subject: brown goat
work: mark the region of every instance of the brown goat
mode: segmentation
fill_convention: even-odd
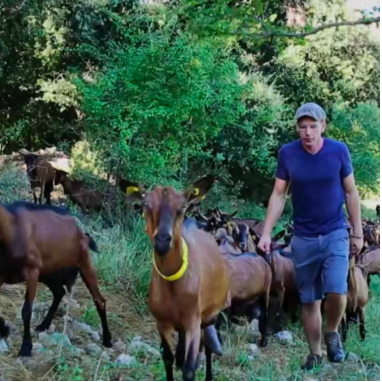
[[[380,248],[376,246],[372,246],[367,248],[364,252],[357,257],[357,263],[361,265],[365,270],[367,274],[367,281],[368,287],[370,284],[370,276],[373,275],[380,275]]]
[[[95,211],[100,211],[102,208],[104,195],[99,191],[94,189],[82,181],[75,180],[68,177],[68,173],[62,170],[56,170],[55,185],[61,184],[63,188],[65,195],[68,195],[71,200],[80,207],[81,211],[85,213],[90,210]]]
[[[348,281],[347,305],[345,314],[342,320],[342,331],[343,341],[346,342],[349,321],[349,319],[355,316],[360,323],[359,330],[360,336],[363,341],[366,337],[365,322],[365,315],[364,313],[368,300],[369,289],[364,274],[365,273],[363,267],[358,265],[354,266],[350,265]]]
[[[219,246],[219,250],[221,254],[242,254],[242,252],[233,238],[229,235],[228,234],[226,229],[224,228],[219,228],[216,232],[214,236]]]
[[[41,205],[42,203],[42,196],[44,195],[47,204],[51,204],[50,195],[54,187],[55,171],[51,164],[40,156],[32,153],[30,153],[24,150],[20,150],[19,153],[23,155],[24,159],[27,169],[26,169],[28,177],[33,193],[34,202],[36,204],[38,199]],[[41,189],[39,199],[37,197],[36,190],[39,186]]]
[[[277,234],[272,240],[272,252],[269,257],[265,254],[261,254],[265,256],[264,257],[269,259],[269,263],[272,271],[272,283],[270,295],[276,298],[276,314],[279,319],[283,311],[287,311],[291,316],[292,323],[297,320],[297,309],[299,302],[299,296],[297,288],[295,270],[293,262],[291,258],[285,255],[291,251],[289,251],[290,247],[282,249],[282,246],[277,243],[285,234],[285,230]],[[260,238],[255,235],[255,242],[258,243]]]
[[[10,284],[20,283],[26,281],[26,289],[25,300],[22,310],[22,317],[24,325],[24,334],[19,356],[31,356],[32,345],[30,327],[33,303],[36,295],[38,281],[48,286],[52,293],[54,298],[47,315],[36,330],[42,331],[48,329],[55,313],[65,293],[64,285],[69,291],[74,284],[79,271],[81,276],[92,296],[102,323],[104,346],[111,347],[111,336],[108,328],[105,301],[98,289],[96,275],[91,262],[89,249],[97,250],[95,242],[79,228],[75,220],[68,211],[54,206],[40,205],[24,202],[17,202],[10,205],[0,205],[0,286],[5,283]],[[7,336],[8,330],[3,319],[0,319],[0,336]]]
[[[232,237],[243,253],[244,252],[256,253],[256,246],[250,234],[250,229],[248,225],[244,223],[229,222],[227,228],[228,232]]]
[[[260,345],[263,347],[267,345],[267,316],[269,301],[269,296],[272,279],[272,273],[270,268],[263,258],[254,253],[237,253],[238,249],[232,242],[234,240],[229,236],[224,228],[220,228],[215,236],[220,243],[219,249],[227,265],[229,271],[230,281],[231,306],[225,310],[230,320],[237,323],[240,316],[246,316],[249,322],[259,317],[259,330],[261,334]],[[258,308],[260,308],[260,318],[258,315]],[[220,319],[218,326],[222,323]]]
[[[170,346],[172,332],[177,330],[179,339],[176,351],[176,365],[182,368],[184,380],[194,380],[197,364],[197,359],[201,342],[201,329],[209,327],[216,334],[213,325],[219,312],[230,305],[229,282],[228,271],[213,236],[197,228],[196,224],[190,224],[187,228],[183,223],[184,214],[190,202],[196,202],[206,194],[213,185],[214,180],[210,175],[196,182],[190,189],[182,193],[178,192],[173,187],[156,187],[150,192],[144,191],[142,187],[135,183],[126,186],[126,191],[130,200],[138,200],[142,202],[146,224],[146,231],[154,246],[153,263],[149,299],[149,308],[155,319],[161,340],[162,355],[166,371],[166,380],[173,380],[173,367],[174,357]],[[206,372],[206,380],[212,380],[212,353],[215,346],[205,330]]]

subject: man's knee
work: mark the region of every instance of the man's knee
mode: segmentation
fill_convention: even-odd
[[[320,312],[321,300],[310,303],[303,303],[302,306],[303,311],[304,311],[308,314],[313,314],[319,312]]]

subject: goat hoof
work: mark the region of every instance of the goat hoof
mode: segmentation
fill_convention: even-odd
[[[111,339],[106,339],[108,340],[103,340],[103,346],[107,348],[111,348],[112,346],[112,344]]]
[[[36,333],[37,332],[43,332],[49,329],[49,326],[48,326],[44,324],[41,324],[39,325],[35,328]]]
[[[8,338],[10,331],[10,330],[9,326],[4,324],[3,326],[0,326],[0,339],[4,338],[4,339]]]
[[[268,344],[268,340],[264,338],[262,338],[259,343],[259,346],[262,347],[266,347]]]
[[[20,350],[18,354],[18,357],[31,357],[32,355],[32,345],[28,346],[30,345],[25,346],[23,345]]]

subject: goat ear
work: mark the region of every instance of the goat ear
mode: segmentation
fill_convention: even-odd
[[[227,235],[226,238],[226,239],[230,244],[234,244],[235,242],[235,241],[231,235]]]
[[[27,150],[23,148],[21,149],[17,152],[20,152],[18,153],[25,157],[27,155],[31,153]]]
[[[200,179],[193,184],[188,190],[184,192],[184,194],[188,203],[194,203],[202,200],[212,187],[214,183],[215,179],[212,175],[207,175],[207,176]]]
[[[237,210],[232,213],[233,214],[228,215],[228,218],[232,218],[237,215],[238,211],[239,210]]]
[[[122,191],[126,194],[129,200],[138,201],[142,200],[143,199],[145,195],[145,191],[138,183],[132,182],[122,179],[119,182],[119,186]]]

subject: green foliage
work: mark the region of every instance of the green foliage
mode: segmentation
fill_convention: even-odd
[[[336,106],[333,111],[333,117],[328,129],[328,134],[332,137],[346,143],[351,153],[355,175],[358,187],[362,194],[371,191],[379,194],[380,160],[380,147],[379,143],[380,135],[380,110],[377,104],[373,103],[360,103],[353,109],[347,108],[343,106]]]
[[[78,81],[83,100],[83,110],[86,115],[85,126],[89,138],[107,159],[116,154],[122,163],[124,172],[132,178],[150,183],[156,183],[162,179],[177,180],[186,174],[189,161],[202,160],[210,155],[205,149],[207,143],[216,137],[224,126],[235,124],[245,109],[240,101],[245,87],[240,83],[237,66],[228,56],[229,52],[225,50],[217,40],[206,40],[198,44],[191,36],[183,34],[172,37],[165,28],[148,36],[143,36],[138,46],[113,47],[110,61],[94,82]]]
[[[274,72],[277,86],[287,99],[288,103],[296,107],[306,102],[314,101],[322,105],[329,112],[334,103],[343,102],[351,106],[355,106],[357,102],[366,102],[374,100],[379,104],[379,93],[380,73],[379,68],[380,54],[379,43],[371,35],[367,27],[360,27],[355,28],[343,27],[336,29],[328,29],[316,35],[309,36],[303,44],[298,44],[292,41],[275,60]],[[331,6],[321,1],[312,0],[307,11],[312,23],[336,21],[344,15],[344,5],[342,1],[336,1]]]
[[[288,9],[299,5],[307,21],[305,31],[322,24],[347,19],[344,0],[319,1],[315,0],[227,1],[182,0],[144,4],[135,0],[55,0],[17,1],[4,0],[0,6],[0,150],[8,153],[23,146],[32,150],[54,144],[68,152],[77,140],[87,138],[98,156],[97,163],[92,163],[91,173],[113,172],[149,184],[166,182],[181,187],[205,172],[212,172],[222,180],[225,197],[233,202],[244,199],[265,204],[272,187],[278,147],[295,138],[293,112],[303,101],[316,101],[324,107],[333,121],[328,134],[343,139],[336,129],[346,129],[338,120],[337,104],[341,104],[342,114],[352,114],[364,131],[345,138],[355,159],[357,180],[363,193],[377,190],[377,185],[371,175],[377,172],[377,157],[368,142],[364,148],[356,144],[356,137],[362,136],[373,141],[371,129],[375,124],[374,114],[365,112],[363,121],[357,114],[361,103],[379,102],[379,45],[371,38],[367,27],[328,29],[304,39],[264,38],[263,34],[297,29],[290,23]]]

